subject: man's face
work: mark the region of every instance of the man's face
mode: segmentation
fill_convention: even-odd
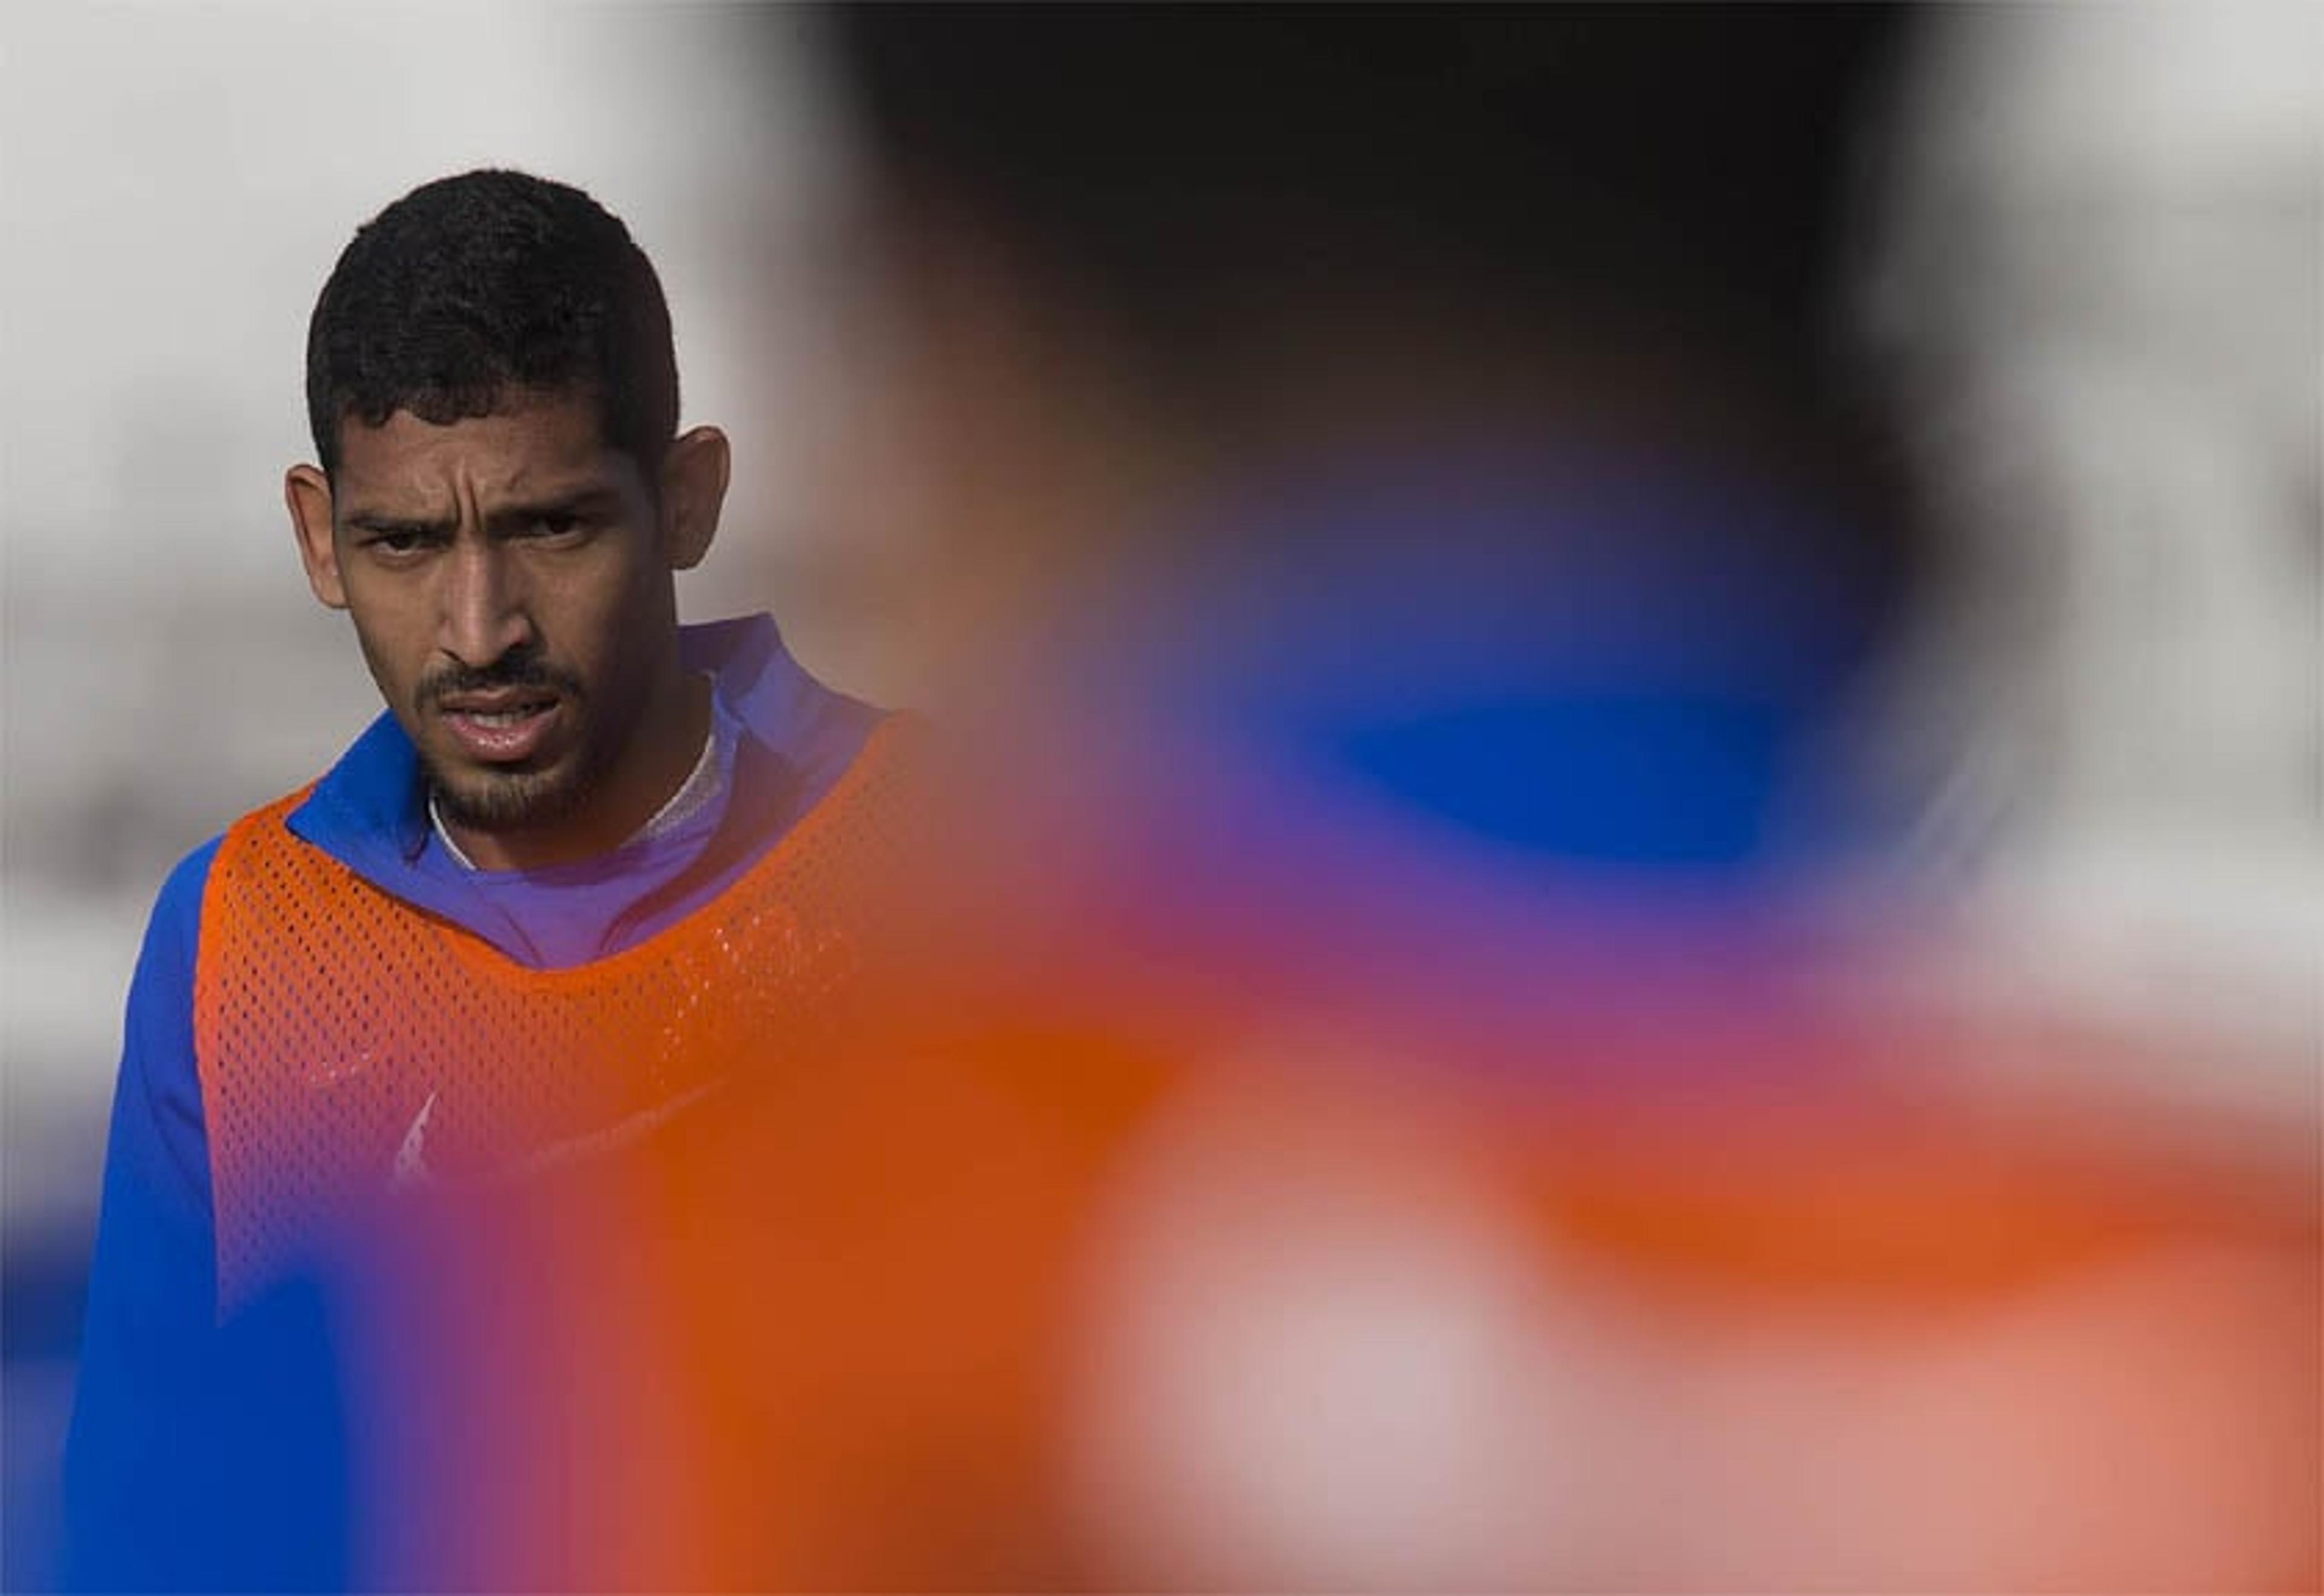
[[[302,549],[318,595],[349,611],[371,673],[423,761],[448,821],[487,833],[537,829],[576,816],[625,764],[648,707],[676,678],[676,614],[670,569],[652,487],[635,461],[603,444],[596,402],[586,395],[529,396],[484,417],[438,426],[400,411],[377,428],[350,420],[342,426],[339,463],[329,482],[327,548],[302,517]]]

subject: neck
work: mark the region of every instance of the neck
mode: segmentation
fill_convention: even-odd
[[[629,841],[671,799],[697,765],[710,729],[712,687],[707,677],[674,669],[665,686],[654,694],[639,715],[634,738],[620,761],[577,809],[546,826],[485,831],[444,819],[445,828],[461,853],[475,868],[495,871],[527,871],[579,863],[609,853]]]

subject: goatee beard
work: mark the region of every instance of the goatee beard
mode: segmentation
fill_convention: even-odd
[[[438,816],[446,824],[464,829],[493,834],[528,830],[553,825],[567,818],[585,806],[595,784],[589,772],[515,772],[471,778],[456,782],[447,779],[442,770],[422,756],[422,772]]]

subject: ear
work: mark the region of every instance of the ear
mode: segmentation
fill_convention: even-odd
[[[731,464],[730,448],[726,437],[715,427],[697,427],[676,438],[668,451],[660,474],[660,534],[665,559],[672,570],[692,569],[706,556],[715,537],[728,485]]]
[[[334,536],[333,496],[328,479],[322,470],[308,464],[290,466],[285,477],[285,497],[308,581],[317,599],[329,608],[344,610],[348,606]]]

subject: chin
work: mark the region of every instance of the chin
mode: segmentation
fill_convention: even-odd
[[[469,829],[489,832],[521,832],[553,824],[573,813],[579,806],[584,789],[571,770],[559,767],[533,770],[464,771],[448,779],[440,765],[429,771],[441,811],[448,822]]]

